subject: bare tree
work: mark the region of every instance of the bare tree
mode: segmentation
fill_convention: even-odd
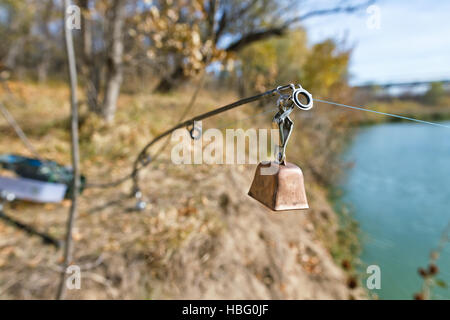
[[[102,110],[102,114],[107,121],[112,121],[116,110],[116,107],[121,85],[123,80],[123,64],[124,42],[123,35],[125,16],[126,11],[125,10],[124,0],[115,0],[111,12],[111,23],[109,32],[110,36],[107,53],[108,52],[106,64],[106,83]]]
[[[29,1],[25,2],[21,2],[1,1],[3,12],[9,22],[9,24],[2,35],[2,61],[6,68],[14,71],[18,65],[19,60],[23,55],[25,45],[29,38],[31,33],[32,25],[29,12],[30,10],[34,10],[34,3]]]
[[[123,78],[124,31],[126,15],[126,0],[121,0],[101,1],[106,7],[105,17],[94,20],[91,7],[94,3],[89,0],[79,0],[78,3],[83,13],[82,17],[83,21],[82,34],[82,72],[84,79],[87,102],[90,110],[100,115],[108,121],[113,120]],[[100,42],[104,47],[100,50],[94,50],[94,41]],[[105,28],[104,32],[100,31]],[[103,93],[103,100],[101,96]]]
[[[100,113],[100,108],[98,104],[98,99],[100,83],[100,63],[94,54],[93,43],[94,39],[93,30],[93,21],[90,12],[90,0],[81,0],[78,2],[83,13],[82,16],[82,56],[81,72],[84,78],[87,103],[90,111],[97,113]]]
[[[47,1],[39,4],[43,5],[42,15],[37,23],[39,27],[40,33],[40,43],[42,48],[40,52],[41,56],[40,61],[37,67],[38,81],[41,82],[46,82],[51,59],[50,50],[52,43],[52,36],[49,25],[53,10],[54,6],[54,1]]]

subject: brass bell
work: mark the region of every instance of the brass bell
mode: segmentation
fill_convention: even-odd
[[[276,162],[263,162],[258,165],[252,185],[248,194],[253,198],[265,205],[272,210],[277,211],[286,210],[309,209],[306,195],[302,170],[294,164],[287,162],[284,164],[279,164]],[[264,174],[264,170],[274,170],[275,174]]]
[[[303,110],[308,110],[312,108],[312,99],[310,94],[300,86],[298,89],[293,87],[293,95],[282,95],[281,92],[277,103],[279,110],[272,122],[277,125],[279,129],[279,141],[276,154],[277,162],[264,162],[259,164],[256,170],[255,176],[248,194],[253,198],[275,211],[305,209],[309,208],[306,195],[302,170],[294,164],[285,161],[285,156],[286,146],[293,129],[293,122],[288,116],[296,106]],[[298,98],[299,94],[305,95],[308,99],[307,105],[303,105]]]

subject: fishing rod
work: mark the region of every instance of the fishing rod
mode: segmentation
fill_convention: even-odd
[[[118,180],[102,184],[87,184],[86,188],[106,188],[115,187],[131,179],[133,182],[132,194],[138,199],[137,209],[144,209],[146,204],[142,199],[142,193],[139,184],[139,172],[154,161],[159,154],[153,157],[148,154],[148,150],[159,141],[179,129],[186,128],[189,132],[192,139],[200,139],[202,133],[200,129],[195,126],[195,122],[200,121],[253,102],[276,95],[279,95],[278,105],[282,100],[284,104],[294,105],[303,110],[308,110],[312,108],[313,101],[327,104],[335,106],[348,108],[411,121],[418,123],[448,128],[450,128],[450,126],[389,113],[386,113],[361,107],[352,106],[321,99],[313,99],[311,95],[298,84],[298,88],[293,84],[289,84],[249,97],[234,102],[224,106],[196,116],[188,120],[179,123],[157,136],[144,146],[133,163],[133,168],[131,173]],[[265,114],[269,112],[275,111],[279,108],[269,108],[271,109],[255,114],[258,115]],[[283,111],[289,110],[287,114],[282,115],[282,112],[279,116],[287,117],[292,110],[290,106]],[[306,100],[306,104],[301,102],[303,96]],[[290,90],[290,93],[284,93]],[[247,118],[253,118],[253,116]]]
[[[133,194],[139,194],[140,190],[138,184],[138,175],[140,170],[144,168],[152,162],[154,158],[148,156],[147,152],[154,144],[178,129],[182,128],[186,128],[188,129],[192,139],[198,138],[201,133],[198,128],[194,127],[195,122],[203,120],[217,115],[244,105],[269,97],[276,95],[280,95],[285,91],[294,87],[293,83],[288,85],[280,86],[276,88],[250,97],[244,98],[224,106],[199,115],[179,123],[156,137],[147,144],[144,147],[138,155],[133,163],[133,169],[131,173],[118,180],[112,182],[101,184],[87,184],[85,188],[106,188],[115,187],[133,178]]]
[[[276,88],[254,96],[242,99],[227,105],[199,115],[178,124],[157,136],[144,147],[135,160],[131,177],[133,180],[133,190],[136,194],[140,192],[138,175],[140,170],[151,162],[153,160],[147,156],[148,149],[157,142],[175,131],[182,128],[187,128],[192,139],[196,140],[200,138],[202,133],[200,129],[195,126],[195,122],[197,122],[217,115],[258,100],[278,94],[282,99],[291,100],[298,107],[303,110],[308,110],[312,108],[312,96],[298,84],[297,88],[292,84],[281,86]],[[306,98],[307,103],[303,104],[300,100],[300,95]],[[291,96],[281,93],[287,90],[292,90]],[[141,163],[142,167],[138,167]]]
[[[194,125],[198,121],[204,120],[239,107],[274,95],[279,95],[278,104],[284,104],[280,106],[282,111],[278,115],[278,119],[280,123],[284,123],[290,114],[295,106],[302,110],[311,110],[313,103],[312,95],[298,84],[297,88],[294,84],[280,86],[273,89],[250,97],[244,98],[232,103],[205,113],[196,116],[192,118],[177,124],[159,135],[149,142],[140,152],[133,163],[133,168],[130,174],[122,178],[112,182],[104,184],[87,184],[86,188],[104,188],[115,187],[131,179],[133,183],[131,195],[135,197],[138,201],[135,207],[139,210],[145,209],[147,203],[142,200],[142,193],[139,184],[139,175],[140,171],[154,161],[156,157],[152,157],[148,154],[148,150],[155,144],[162,139],[177,130],[185,127],[189,132],[191,138],[195,140],[201,138],[202,131]],[[287,139],[284,140],[282,154],[279,159],[284,157],[285,146]],[[264,114],[270,111],[269,110],[261,113]],[[292,130],[292,123],[289,129]],[[290,90],[290,94],[285,92]]]

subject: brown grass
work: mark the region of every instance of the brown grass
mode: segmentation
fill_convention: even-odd
[[[100,298],[114,299],[197,298],[284,298],[288,299],[315,298],[344,299],[363,296],[360,291],[347,288],[346,274],[334,263],[330,253],[338,231],[337,219],[326,198],[325,186],[331,183],[339,168],[336,158],[343,142],[337,141],[346,134],[341,113],[316,110],[313,118],[297,112],[294,134],[288,148],[288,160],[300,164],[305,172],[311,209],[300,213],[291,212],[274,214],[246,196],[255,165],[223,166],[175,166],[170,163],[168,151],[142,175],[143,193],[150,206],[143,212],[133,212],[135,200],[129,198],[130,182],[108,190],[89,189],[83,193],[75,236],[75,263],[88,268],[82,272],[82,290],[69,292],[69,298],[95,299]],[[86,112],[85,105],[81,106],[82,118],[80,137],[82,157],[82,172],[92,182],[108,181],[129,173],[131,163],[141,147],[158,133],[173,125],[190,98],[188,88],[171,95],[143,94],[123,95],[120,99],[116,120],[113,125],[107,125],[100,119]],[[0,221],[0,298],[50,299],[54,297],[62,253]],[[39,152],[47,158],[65,164],[70,163],[68,127],[69,108],[67,88],[62,85],[42,86],[13,82],[10,86],[20,104],[9,98],[6,104]],[[12,204],[7,210],[11,215],[57,238],[62,238],[69,204],[66,200],[60,205],[42,205],[20,202]],[[203,90],[190,116],[236,100],[236,96],[230,92],[217,94]],[[0,153],[28,154],[2,118],[0,122],[1,143]],[[223,125],[251,115],[255,105],[244,107],[204,122],[204,128]],[[269,127],[272,114],[229,126]]]

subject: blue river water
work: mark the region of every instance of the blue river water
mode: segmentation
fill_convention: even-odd
[[[342,200],[351,208],[354,218],[358,221],[361,232],[362,253],[361,260],[366,265],[378,265],[381,269],[381,290],[371,290],[382,299],[411,299],[414,293],[420,291],[422,280],[417,271],[419,267],[426,267],[429,260],[431,250],[438,245],[442,232],[450,221],[450,129],[411,123],[391,123],[362,128],[355,138],[345,156],[345,160],[353,164],[346,174],[341,186],[343,193]],[[445,248],[438,261],[440,271],[436,278],[443,280],[450,287],[450,242]],[[433,291],[433,299],[450,299],[450,288],[437,287]]]

